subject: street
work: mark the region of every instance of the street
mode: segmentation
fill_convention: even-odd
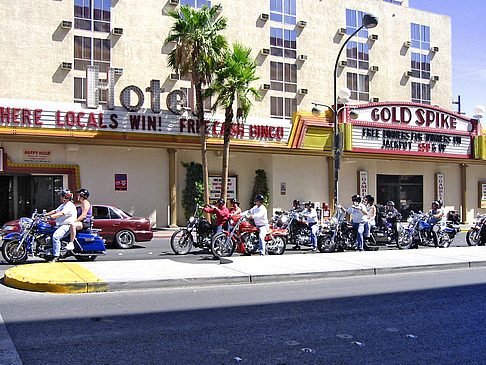
[[[486,268],[402,274],[266,284],[120,292],[73,295],[60,295],[20,291],[0,286],[0,311],[16,350],[24,364],[137,364],[232,364],[364,364],[483,364],[486,360],[484,350],[486,331],[485,322]]]

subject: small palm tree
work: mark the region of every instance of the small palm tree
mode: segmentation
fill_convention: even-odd
[[[239,43],[235,43],[232,50],[227,50],[224,57],[223,63],[220,68],[216,71],[216,77],[212,85],[206,90],[205,95],[209,96],[217,94],[218,96],[212,108],[215,109],[219,106],[225,108],[224,139],[224,145],[222,167],[222,180],[221,197],[226,200],[227,196],[227,185],[229,165],[229,156],[231,133],[234,117],[234,113],[233,106],[236,100],[238,106],[237,113],[237,118],[245,120],[248,115],[252,105],[249,94],[253,94],[256,98],[261,99],[260,93],[254,88],[249,86],[252,82],[258,79],[255,75],[257,65],[255,60],[250,57],[251,49],[245,47]]]
[[[204,99],[203,90],[204,85],[210,85],[215,67],[220,63],[227,45],[226,39],[218,33],[226,28],[226,19],[219,16],[221,9],[221,5],[216,5],[210,8],[205,5],[199,9],[195,9],[188,6],[181,6],[179,10],[173,9],[167,12],[175,21],[164,44],[176,42],[176,46],[168,56],[168,65],[182,76],[191,75],[195,90],[196,104],[196,115],[200,126],[203,181],[204,187],[204,202],[209,204],[209,183],[207,157],[206,134],[203,103]]]

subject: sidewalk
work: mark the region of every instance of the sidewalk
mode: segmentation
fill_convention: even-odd
[[[425,248],[410,250],[393,250],[333,253],[329,254],[317,253],[275,256],[240,256],[236,254],[229,258],[194,264],[174,261],[170,259],[124,261],[106,261],[79,263],[68,262],[31,264],[14,267],[5,272],[4,283],[8,286],[26,290],[65,293],[80,293],[106,291],[215,285],[226,284],[247,284],[267,282],[290,281],[317,278],[345,277],[431,270],[460,269],[479,267],[486,267],[486,246],[477,247]]]

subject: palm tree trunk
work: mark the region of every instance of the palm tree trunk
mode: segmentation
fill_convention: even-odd
[[[196,113],[199,123],[200,128],[201,144],[201,159],[203,179],[204,191],[204,203],[209,205],[209,182],[208,165],[207,156],[206,133],[206,128],[204,116],[203,96],[202,91],[202,86],[200,81],[195,81],[196,105]]]
[[[227,196],[227,186],[229,171],[229,163],[230,143],[233,115],[232,102],[230,107],[226,108],[225,113],[224,136],[224,144],[222,166],[222,175],[221,192],[221,196],[226,202]]]

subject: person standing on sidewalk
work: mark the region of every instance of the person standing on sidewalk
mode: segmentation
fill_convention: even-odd
[[[52,236],[52,242],[53,246],[52,251],[53,256],[50,262],[57,262],[59,258],[61,245],[61,240],[70,230],[71,223],[75,221],[77,214],[76,207],[72,201],[73,195],[71,191],[67,189],[62,190],[60,198],[61,198],[62,204],[56,209],[51,211],[44,214],[46,217],[50,217],[56,220],[56,225],[57,229]]]
[[[249,218],[254,220],[255,224],[259,231],[259,251],[261,256],[264,256],[266,253],[266,249],[265,238],[268,231],[269,230],[269,226],[266,207],[263,204],[265,199],[261,194],[257,194],[254,199],[255,206],[248,211]]]
[[[358,251],[363,251],[364,247],[364,241],[363,236],[365,228],[365,224],[366,222],[364,217],[367,215],[367,210],[365,205],[361,203],[361,197],[358,195],[353,195],[352,198],[353,205],[348,208],[346,212],[352,216],[352,220],[351,223],[353,227],[357,230],[357,247]]]
[[[311,241],[313,246],[312,250],[315,251],[317,250],[317,233],[319,228],[317,222],[318,224],[318,219],[316,210],[314,208],[314,204],[311,202],[306,202],[305,205],[305,210],[301,213],[303,217],[305,217],[307,225],[309,226],[310,232]]]

